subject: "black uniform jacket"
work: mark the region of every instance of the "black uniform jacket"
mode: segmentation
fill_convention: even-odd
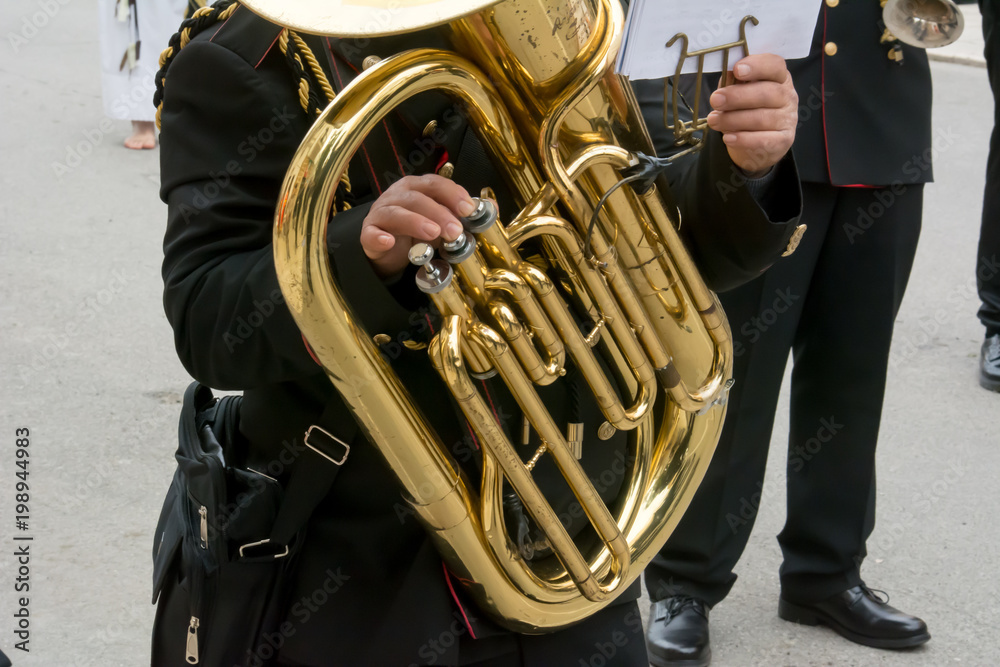
[[[877,1],[856,0],[841,2],[834,7],[822,5],[809,57],[788,63],[799,96],[800,120],[793,150],[803,182],[827,183],[838,186],[864,185],[875,186],[931,182],[931,77],[926,51],[901,44],[903,60],[899,63],[887,57],[894,43],[879,43],[885,27],[881,19],[882,9]]]
[[[241,7],[224,25],[205,30],[179,52],[167,75],[162,122],[162,197],[170,207],[163,268],[165,306],[181,361],[194,377],[212,387],[244,391],[240,429],[247,442],[247,463],[285,479],[301,448],[304,430],[324,415],[321,426],[352,444],[351,456],[311,523],[299,559],[297,600],[314,592],[333,572],[340,589],[303,619],[290,610],[295,631],[282,650],[289,660],[311,664],[365,664],[453,664],[457,648],[453,641],[438,652],[427,643],[456,628],[482,635],[498,631],[464,600],[460,585],[449,577],[376,450],[367,443],[308,351],[283,301],[275,273],[271,242],[274,212],[285,170],[310,123],[298,103],[296,80],[275,43],[279,30]],[[370,334],[387,333],[393,341],[382,348],[434,424],[459,463],[475,469],[478,444],[459,420],[424,352],[401,345],[407,339],[427,340],[437,325],[435,314],[404,285],[383,283],[372,271],[359,245],[359,230],[369,204],[388,182],[402,173],[432,171],[445,159],[455,162],[455,178],[473,193],[489,183],[489,167],[477,153],[477,141],[452,106],[431,94],[396,112],[366,143],[351,165],[353,209],[330,219],[329,246],[334,273]],[[733,181],[734,168],[719,137],[712,134],[703,153],[668,176],[685,219],[681,231],[705,274],[715,288],[735,285],[758,275],[781,254],[800,214],[801,196],[792,158],[780,163],[764,210],[743,186],[721,197],[716,183]],[[344,44],[312,36],[308,40],[338,91],[368,54],[388,55],[404,48],[436,44],[436,32]],[[557,420],[583,415],[589,436],[596,434],[596,408],[588,398],[571,399],[558,382],[549,393]],[[611,447],[585,446],[584,466],[596,476],[614,467],[625,446],[620,440]],[[513,401],[503,386],[487,387],[503,428],[517,433],[520,422]],[[432,148],[420,134],[430,120],[437,120],[443,134]],[[536,470],[544,480],[551,473],[544,460]],[[610,496],[618,482],[600,487]]]

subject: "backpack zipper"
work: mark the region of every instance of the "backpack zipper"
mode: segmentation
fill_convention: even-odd
[[[192,616],[190,620],[190,624],[188,629],[186,645],[186,662],[190,664],[198,664],[199,660],[198,633],[198,629],[200,624],[198,617]]]
[[[208,509],[203,505],[201,505],[198,511],[200,516],[200,540],[202,549],[208,549]]]

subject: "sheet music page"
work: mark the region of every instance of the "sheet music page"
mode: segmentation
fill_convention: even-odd
[[[740,25],[744,16],[751,15],[759,19],[759,25],[747,24],[747,34],[750,53],[774,53],[788,59],[802,58],[808,55],[822,0],[631,0],[623,45],[619,58],[617,71],[634,79],[660,78],[674,75],[682,52],[682,41],[678,40],[669,50],[665,45],[677,33],[686,33],[689,39],[688,53],[740,40]],[[721,71],[723,61],[721,52],[706,56],[705,73]],[[690,73],[697,72],[697,57],[686,60],[683,72]],[[743,55],[735,49],[730,55],[730,66]]]

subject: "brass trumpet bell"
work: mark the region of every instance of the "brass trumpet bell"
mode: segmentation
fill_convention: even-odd
[[[898,40],[906,44],[920,48],[937,48],[946,46],[958,40],[964,30],[964,17],[959,7],[951,0],[889,0],[884,7],[883,18],[887,28]]]
[[[496,4],[501,0],[297,0],[293,2],[278,2],[263,0],[251,0],[243,3],[254,12],[275,23],[306,33],[344,37],[372,37],[405,33],[444,24]]]

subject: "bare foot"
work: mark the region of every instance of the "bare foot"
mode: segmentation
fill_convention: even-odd
[[[138,150],[145,149],[152,149],[156,147],[156,139],[154,127],[154,123],[150,121],[132,121],[133,134],[124,141],[125,148]]]

